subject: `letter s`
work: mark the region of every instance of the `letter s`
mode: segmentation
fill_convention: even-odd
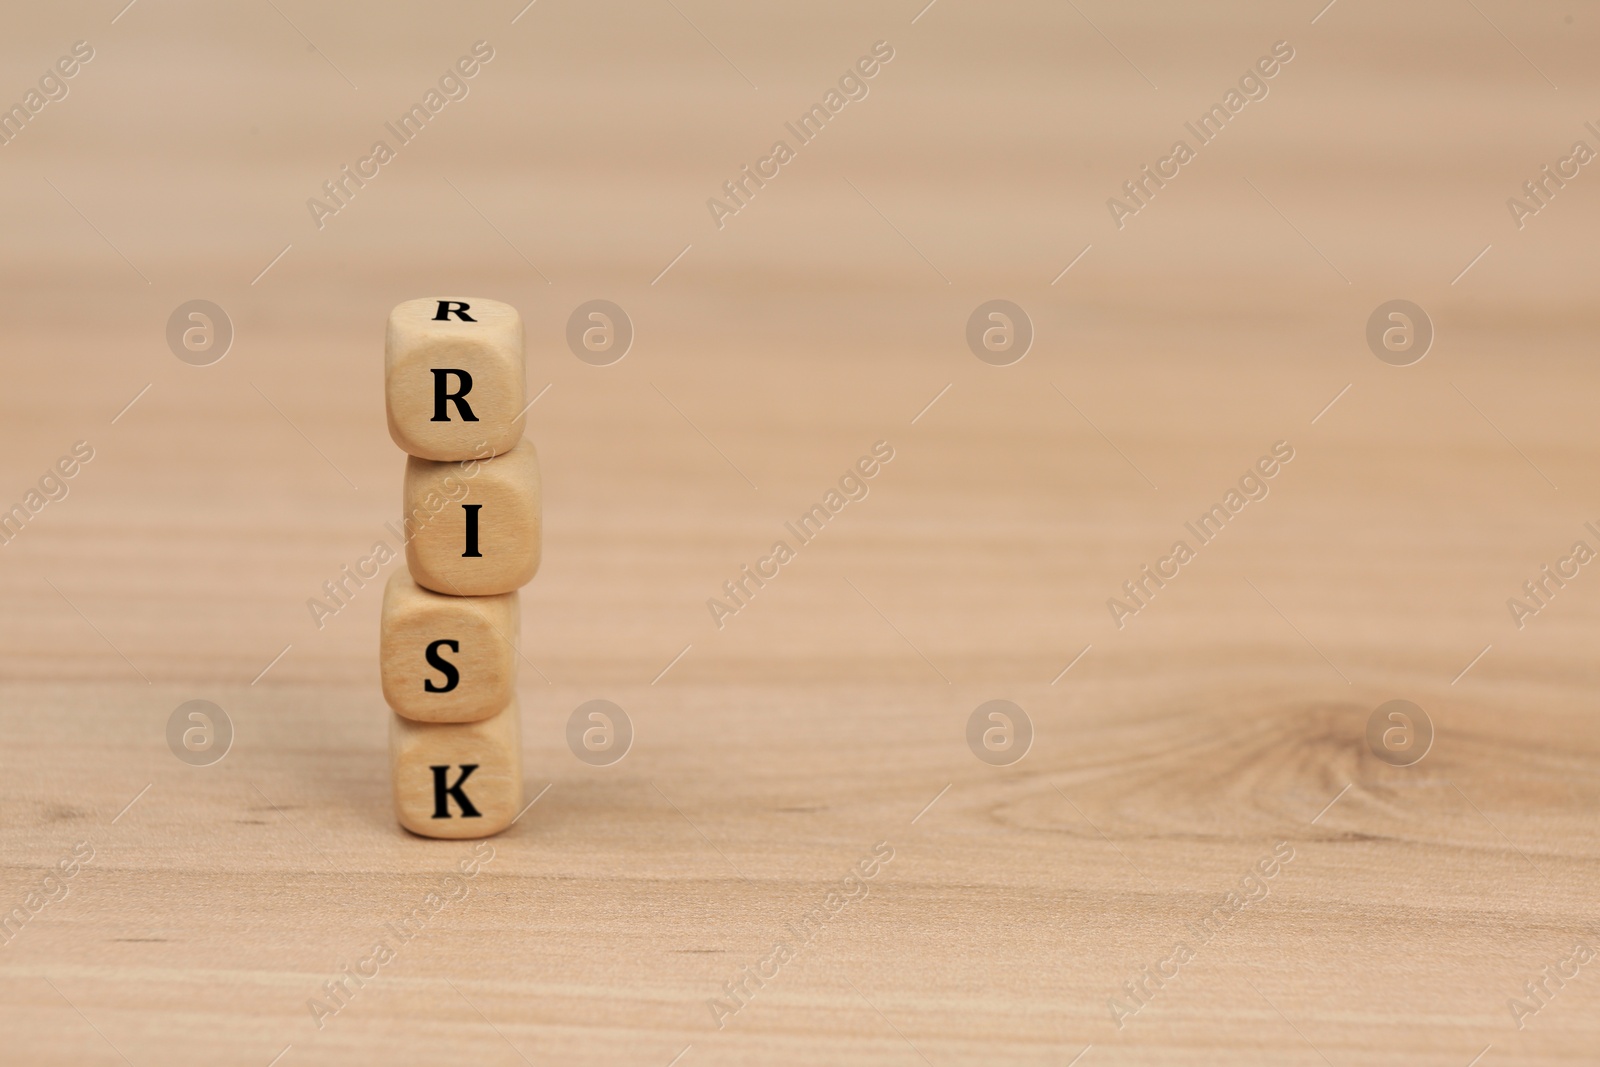
[[[459,641],[452,639],[441,639],[434,641],[427,646],[425,656],[428,664],[443,674],[446,682],[441,686],[436,686],[431,678],[424,678],[424,691],[431,693],[448,693],[457,688],[460,678],[459,672],[455,665],[444,659],[439,652],[440,646],[448,646],[452,652],[460,653]]]

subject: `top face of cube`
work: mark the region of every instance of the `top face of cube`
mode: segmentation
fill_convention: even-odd
[[[522,438],[525,385],[522,321],[514,307],[494,300],[471,298],[425,298],[405,301],[391,311],[386,330],[385,383],[389,431],[395,443],[410,455],[437,461],[480,459],[506,452]]]

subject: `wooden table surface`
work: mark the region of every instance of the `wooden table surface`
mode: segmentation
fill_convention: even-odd
[[[577,1063],[582,1064],[1586,1064],[1600,1039],[1600,731],[1595,724],[1600,577],[1574,543],[1600,550],[1594,287],[1600,184],[1572,147],[1600,148],[1595,12],[1582,4],[1473,2],[983,5],[955,0],[752,7],[710,0],[362,5],[70,2],[7,13],[0,101],[20,100],[80,40],[94,52],[0,151],[6,249],[0,506],[29,513],[0,551],[0,913],[0,1060],[21,1064]],[[308,603],[390,535],[404,461],[384,430],[380,346],[389,306],[438,292],[493,296],[522,309],[546,497],[544,567],[523,593],[521,696],[529,810],[489,846],[408,837],[392,817],[376,646],[382,571],[318,624]],[[624,359],[594,367],[567,348],[568,316],[592,298],[620,304],[635,332]],[[967,348],[968,316],[992,298],[1020,305],[1035,335],[1024,359],[992,366]],[[568,716],[594,698],[624,708],[635,737],[623,759],[593,767],[567,747]],[[1395,298],[1419,304],[1436,334],[1420,362],[1392,366],[1368,348],[1368,317]],[[168,348],[168,316],[194,298],[219,304],[235,334],[221,361],[190,366]],[[234,737],[221,761],[194,767],[168,748],[168,719],[190,699],[223,708]],[[1392,766],[1366,740],[1374,709],[1397,698],[1420,706],[1435,734],[1420,763]],[[991,699],[1018,704],[1033,734],[1022,759],[994,766],[968,747],[969,717]],[[786,531],[880,441],[894,455],[808,544]],[[482,40],[493,53],[408,143],[386,130]],[[881,42],[892,54],[811,141],[787,130]],[[1205,144],[1187,130],[1281,42],[1292,52]],[[707,607],[781,538],[795,555],[733,615]],[[1107,203],[1183,139],[1194,155],[1117,221]],[[382,139],[394,156],[317,218],[307,202]],[[722,189],[782,139],[793,155],[734,212]],[[1188,529],[1243,480],[1252,494],[1211,541]],[[1140,606],[1123,589],[1150,565],[1170,575]],[[59,483],[46,475],[77,446],[93,455]],[[1274,447],[1293,456],[1260,481],[1245,477]]]

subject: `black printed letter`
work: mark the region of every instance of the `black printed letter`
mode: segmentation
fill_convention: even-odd
[[[432,368],[431,372],[434,377],[434,413],[430,421],[451,421],[445,411],[447,402],[454,402],[463,421],[479,421],[464,398],[472,389],[472,377],[467,370]],[[452,393],[448,391],[448,375],[457,375],[460,381],[460,388],[458,392]]]
[[[470,305],[463,301],[438,300],[437,305],[437,311],[433,321],[448,321],[450,315],[455,314],[460,320],[468,322],[477,322],[474,318],[465,313],[469,310]]]
[[[448,646],[452,652],[459,653],[459,642],[453,639],[434,640],[426,648],[425,657],[429,665],[438,670],[445,676],[445,683],[437,687],[431,679],[424,679],[424,688],[427,693],[446,693],[455,689],[459,682],[459,671],[453,664],[443,658],[438,650],[442,646]]]
[[[465,520],[465,550],[462,554],[463,558],[475,557],[481,559],[482,553],[478,551],[478,513],[482,506],[481,504],[462,504],[463,509],[466,513]]]
[[[461,809],[463,818],[482,817],[462,789],[463,784],[479,766],[475,765],[461,765],[461,772],[454,785],[446,786],[446,778],[450,765],[436,765],[430,767],[434,781],[435,811],[432,817],[436,819],[452,817],[448,805],[448,798],[453,797]]]

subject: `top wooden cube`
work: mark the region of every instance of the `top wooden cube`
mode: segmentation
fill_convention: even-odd
[[[388,425],[392,439],[408,454],[437,462],[483,459],[509,451],[522,437],[525,384],[523,323],[514,307],[497,301],[474,298],[424,298],[402,302],[391,311],[386,332],[385,379]]]

